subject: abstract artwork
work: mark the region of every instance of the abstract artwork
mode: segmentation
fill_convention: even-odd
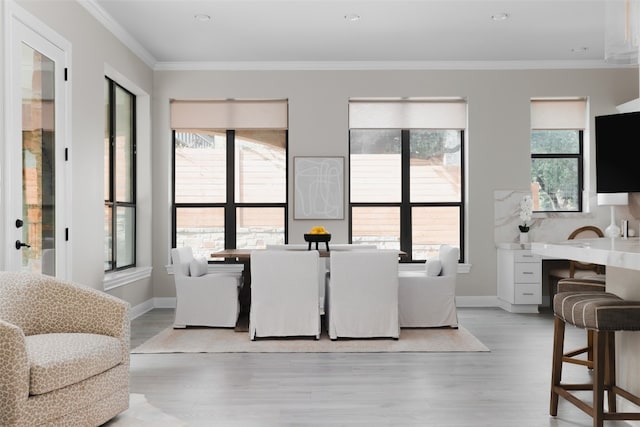
[[[344,219],[343,203],[344,199],[344,157],[294,157],[294,175],[295,179],[294,186],[295,195],[294,202],[294,219]]]

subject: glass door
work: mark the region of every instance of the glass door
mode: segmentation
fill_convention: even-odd
[[[55,149],[55,65],[53,60],[27,44],[22,43],[22,148],[22,216],[16,219],[16,226],[22,230],[22,238],[16,241],[16,249],[21,251],[21,269],[55,276],[56,223],[55,212],[56,166]]]
[[[67,231],[65,227],[65,145],[65,109],[66,91],[65,66],[66,58],[64,50],[50,39],[58,36],[52,33],[44,37],[42,28],[35,32],[31,26],[33,19],[16,10],[12,10],[9,100],[7,127],[9,136],[6,148],[5,168],[8,174],[3,189],[8,203],[5,210],[6,266],[7,270],[20,270],[66,278]]]

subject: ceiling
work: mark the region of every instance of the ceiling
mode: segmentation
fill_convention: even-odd
[[[304,68],[308,69],[461,68],[546,68],[612,66],[604,61],[605,29],[605,0],[516,0],[502,1],[468,0],[77,0],[153,68]],[[203,15],[209,16],[211,20],[202,20]],[[501,14],[507,15],[506,19],[498,19]],[[360,19],[347,19],[353,15]]]

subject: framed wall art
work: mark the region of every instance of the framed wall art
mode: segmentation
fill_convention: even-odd
[[[294,157],[294,219],[344,219],[344,157]]]

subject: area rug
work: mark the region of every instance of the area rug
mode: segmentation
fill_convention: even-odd
[[[178,329],[168,328],[132,350],[133,354],[167,353],[306,353],[349,352],[353,353],[396,352],[485,352],[490,350],[462,326],[457,329],[442,328],[428,329],[402,329],[399,340],[387,339],[340,339],[332,342],[324,332],[320,340],[305,337],[297,338],[261,338],[251,342],[248,332],[236,332],[232,329],[218,328],[196,328]]]
[[[130,394],[130,406],[128,410],[120,414],[101,427],[187,427],[188,424],[178,419],[163,412],[159,409],[150,404],[142,394]]]

